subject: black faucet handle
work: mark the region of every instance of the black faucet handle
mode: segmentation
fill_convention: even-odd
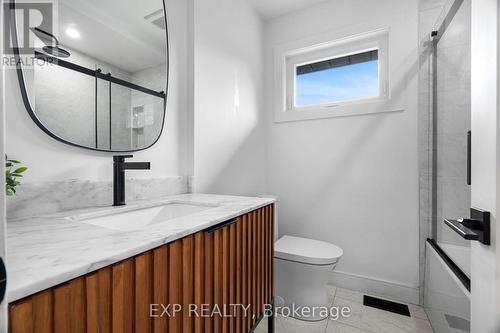
[[[123,161],[127,158],[133,158],[133,155],[114,155],[113,157],[113,161],[116,162],[125,162]]]

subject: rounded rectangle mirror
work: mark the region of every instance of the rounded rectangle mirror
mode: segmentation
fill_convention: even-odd
[[[128,152],[142,150],[152,146],[160,137],[163,127],[166,110],[166,95],[168,83],[168,38],[166,14],[163,0],[61,0],[50,2],[50,6],[27,10],[31,13],[26,17],[25,3],[11,0],[10,13],[12,40],[20,86],[26,108],[30,116],[41,129],[53,138],[71,145],[94,150],[114,152]]]

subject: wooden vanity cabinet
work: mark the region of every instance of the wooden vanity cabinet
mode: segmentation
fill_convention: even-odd
[[[268,205],[227,222],[170,243],[17,301],[9,305],[9,329],[11,333],[100,333],[115,332],[158,333],[162,332],[239,333],[249,332],[263,315],[265,304],[272,304],[273,290],[273,205]],[[201,316],[208,314],[214,309],[230,309],[230,304],[250,304],[249,315],[245,316],[241,308],[237,309],[234,316]],[[170,304],[170,316],[160,316],[164,309],[160,304],[166,307]],[[181,304],[182,310],[173,315],[172,304]],[[202,313],[202,304],[207,304],[210,311]],[[152,312],[159,317],[150,317],[151,303],[156,311]],[[196,316],[194,305],[198,308]]]

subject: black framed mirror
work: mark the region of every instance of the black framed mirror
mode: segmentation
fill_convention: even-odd
[[[43,131],[56,140],[75,146],[93,150],[112,152],[131,152],[147,149],[157,142],[162,132],[165,121],[169,66],[167,21],[164,0],[59,0],[52,3],[52,8],[39,12],[40,19],[26,19],[24,10],[19,10],[24,3],[11,0],[10,6],[11,34],[19,82],[24,104],[31,118]]]

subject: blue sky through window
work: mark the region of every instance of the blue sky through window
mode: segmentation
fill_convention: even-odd
[[[295,105],[298,107],[320,104],[370,98],[379,96],[378,67],[378,60],[373,60],[367,62],[332,68],[320,71],[297,75],[296,78],[296,98]]]

